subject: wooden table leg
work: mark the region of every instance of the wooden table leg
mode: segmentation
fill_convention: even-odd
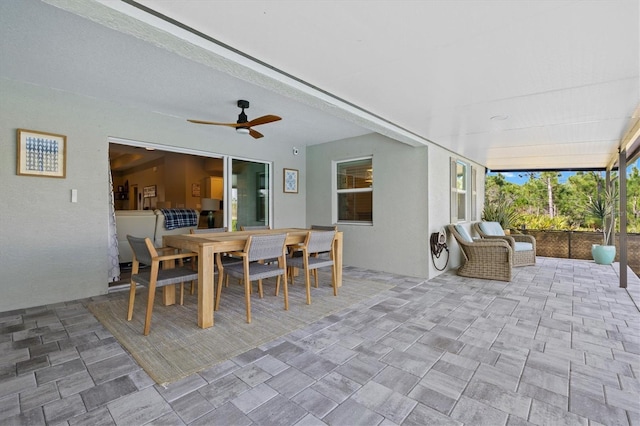
[[[170,285],[164,286],[162,292],[163,298],[163,302],[162,302],[165,306],[172,305],[176,303],[176,295],[175,285]],[[163,269],[170,269],[175,267],[175,260],[167,260],[163,262]]]
[[[336,286],[341,288],[342,284],[342,278],[343,256],[343,236],[342,232],[337,232],[334,241],[334,251],[335,259],[334,259],[336,271]]]
[[[206,246],[200,248],[198,259],[198,326],[202,328],[208,328],[214,325],[214,258],[215,254],[211,247]]]

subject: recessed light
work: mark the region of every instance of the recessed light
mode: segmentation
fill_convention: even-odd
[[[507,115],[496,115],[489,118],[492,120],[501,121],[507,120],[510,117]]]

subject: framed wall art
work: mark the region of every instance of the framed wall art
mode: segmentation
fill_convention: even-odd
[[[37,131],[22,129],[17,129],[17,175],[62,178],[66,178],[66,136],[62,135]]]
[[[283,191],[286,193],[298,193],[298,170],[285,168],[283,170]]]
[[[199,183],[193,183],[191,187],[192,189],[192,197],[200,197],[201,195],[201,187]]]
[[[156,185],[150,185],[152,186],[147,186],[143,187],[143,197],[146,198],[156,197],[157,195],[157,189]]]

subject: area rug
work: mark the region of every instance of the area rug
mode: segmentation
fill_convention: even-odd
[[[126,321],[128,291],[113,294],[106,300],[90,303],[87,307],[97,318],[131,354],[139,364],[158,384],[165,385],[229,359],[346,308],[393,287],[393,284],[344,278],[337,297],[333,296],[329,275],[321,276],[319,289],[312,286],[312,305],[307,305],[303,278],[297,277],[295,286],[289,286],[289,310],[285,312],[282,290],[279,296],[274,296],[275,280],[269,279],[264,281],[264,298],[260,300],[255,289],[252,298],[252,324],[247,324],[244,297],[244,287],[235,282],[223,288],[220,309],[214,313],[214,326],[204,330],[197,326],[197,299],[195,295],[185,295],[184,305],[163,306],[159,303],[162,291],[158,291],[154,308],[150,334],[146,336],[142,335],[147,294],[146,289],[138,289],[132,322]]]

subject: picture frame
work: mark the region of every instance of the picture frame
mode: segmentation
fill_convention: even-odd
[[[66,178],[66,161],[67,141],[65,135],[24,129],[17,129],[17,166],[16,175],[58,178]]]
[[[150,185],[152,186],[147,186],[143,187],[143,198],[147,198],[156,197],[157,195],[157,186],[155,185]]]
[[[283,168],[283,193],[298,193],[298,188],[299,174],[297,169]]]
[[[201,195],[201,187],[199,183],[193,183],[191,187],[192,191],[192,197],[200,197]]]

